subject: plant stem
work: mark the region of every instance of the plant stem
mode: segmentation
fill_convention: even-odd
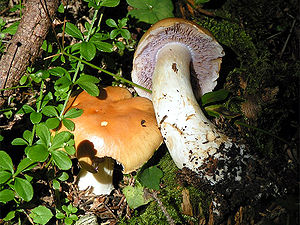
[[[31,86],[28,85],[24,85],[22,86],[18,86],[6,88],[0,89],[0,91],[11,90],[21,88],[27,88]]]
[[[37,106],[37,112],[40,112],[41,108],[41,104],[43,96],[44,81],[41,82],[40,93],[38,99],[39,99],[37,103],[36,102]],[[35,134],[36,128],[36,124],[33,125],[32,133],[31,137],[29,141],[29,146],[32,146]]]
[[[92,30],[94,24],[96,19],[97,19],[97,15],[99,10],[95,10],[95,12],[92,19],[90,29],[89,28],[88,33],[85,39],[85,41],[88,41],[90,37]],[[76,68],[72,81],[73,83],[75,82],[78,75],[81,64],[81,62],[80,58],[77,58],[78,62]],[[60,116],[61,118],[65,110],[66,106],[71,94],[72,90],[72,88],[70,88],[69,93],[68,91],[67,97],[64,103],[63,108],[60,113]],[[70,54],[65,52],[63,48],[61,50],[62,54],[69,56],[69,57],[73,55]]]
[[[235,124],[239,125],[252,129],[256,130],[260,132],[271,136],[287,144],[287,145],[291,145],[293,144],[287,141],[282,138],[278,137],[278,136],[267,131],[260,128],[255,127],[247,124],[240,121],[235,121]]]
[[[108,71],[93,64],[79,58],[68,53],[64,52],[63,53],[63,54],[71,58],[73,58],[91,67],[107,74],[114,77],[116,79],[129,84],[136,87],[141,89],[149,93],[152,93],[152,91],[144,87],[133,82],[115,74]]]

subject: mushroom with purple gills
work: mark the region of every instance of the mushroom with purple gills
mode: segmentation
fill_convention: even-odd
[[[72,119],[75,124],[75,128],[73,132],[76,151],[76,156],[82,168],[78,176],[78,186],[81,191],[91,186],[94,194],[109,194],[114,189],[113,182],[113,171],[115,162],[119,163],[123,168],[123,173],[129,173],[136,170],[149,160],[155,151],[162,143],[162,138],[156,122],[152,103],[149,99],[141,97],[133,97],[127,89],[118,87],[107,87],[100,90],[100,95],[96,97],[90,95],[84,91],[69,100],[69,105],[68,110],[74,108],[83,110],[83,114],[79,117]],[[67,130],[63,126],[60,130]]]
[[[136,90],[140,96],[147,97],[152,99],[157,122],[165,143],[177,167],[181,169],[185,167],[195,172],[210,184],[215,184],[222,180],[225,174],[228,176],[227,169],[222,162],[226,161],[227,155],[231,148],[237,149],[242,152],[242,148],[234,143],[227,136],[223,134],[206,118],[197,101],[197,97],[211,91],[215,88],[219,74],[220,66],[224,54],[223,49],[214,38],[211,33],[196,24],[186,20],[177,18],[169,18],[160,21],[155,24],[144,34],[139,43],[135,53],[133,63],[132,78],[133,82],[152,90],[152,95],[138,88]],[[240,168],[235,168],[232,175],[235,180],[240,180]]]

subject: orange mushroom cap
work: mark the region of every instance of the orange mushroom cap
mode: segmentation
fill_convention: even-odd
[[[131,94],[127,89],[118,87],[107,87],[100,90],[100,95],[96,97],[90,95],[84,91],[70,100],[68,109],[75,108],[84,110],[83,114],[79,117],[72,119],[75,124],[75,128],[73,132],[74,136],[77,157],[81,166],[85,169],[91,172],[96,172],[97,168],[97,164],[101,162],[101,158],[109,157],[114,159],[123,166],[123,172],[128,173],[137,169],[147,162],[162,142],[162,138],[156,122],[153,106],[151,101],[145,98],[139,97],[133,98]],[[65,130],[67,128],[61,127]]]

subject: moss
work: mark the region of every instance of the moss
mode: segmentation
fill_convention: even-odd
[[[241,58],[256,57],[257,51],[256,47],[253,43],[251,38],[241,26],[233,22],[226,20],[221,20],[207,17],[202,19],[198,21],[198,24],[209,30],[217,40],[221,44],[226,46],[235,52],[236,55]]]

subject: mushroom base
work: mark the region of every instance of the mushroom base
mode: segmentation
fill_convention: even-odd
[[[78,176],[78,186],[79,190],[84,190],[90,187],[91,187],[93,193],[97,195],[109,195],[114,188],[113,183],[113,175],[114,165],[115,161],[113,159],[109,158],[104,158],[102,162],[98,165],[96,173],[92,173],[82,169],[81,170]]]

